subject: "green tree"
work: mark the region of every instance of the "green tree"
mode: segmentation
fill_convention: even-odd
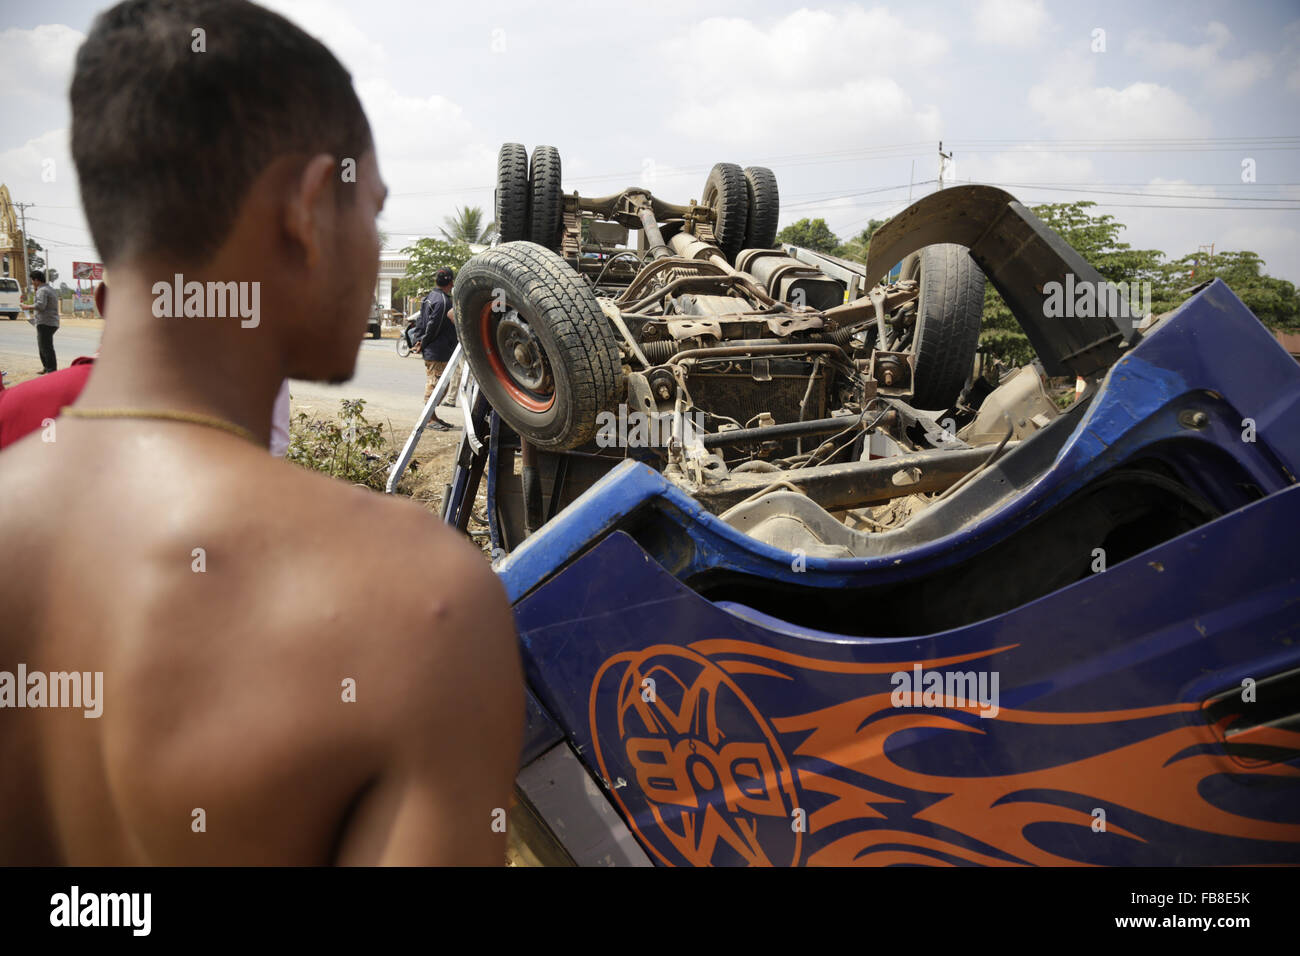
[[[1224,281],[1266,327],[1286,331],[1300,331],[1300,298],[1293,283],[1269,276],[1263,272],[1263,261],[1256,253],[1249,251],[1223,251],[1211,256],[1201,253],[1185,256],[1168,264],[1167,270],[1170,276],[1170,286],[1188,287],[1211,278],[1218,278]]]
[[[1152,283],[1152,309],[1158,313],[1170,306],[1172,295],[1168,267],[1162,262],[1164,254],[1156,250],[1135,250],[1119,237],[1125,226],[1109,214],[1094,215],[1091,210],[1096,204],[1090,201],[1038,205],[1031,211],[1056,232],[1107,280],[1113,282],[1148,281]],[[980,347],[1012,365],[1026,364],[1034,358],[1034,352],[1019,324],[990,282],[986,288]]]
[[[470,248],[465,242],[424,238],[404,248],[402,252],[410,257],[405,275],[396,285],[396,294],[404,297],[416,295],[422,290],[431,289],[435,284],[435,274],[439,268],[448,267],[458,271],[472,255]]]
[[[839,240],[829,228],[824,219],[820,218],[812,220],[805,218],[783,228],[776,237],[778,243],[788,243],[820,252],[834,254],[840,245]]]
[[[485,216],[481,208],[477,207],[457,208],[455,216],[449,216],[444,219],[444,227],[441,231],[444,238],[449,241],[458,241],[470,244],[487,244],[491,242],[496,230],[495,222],[484,224]]]
[[[1118,238],[1126,227],[1110,215],[1092,213],[1093,201],[1034,206],[1032,211],[1098,270],[1106,281],[1151,283],[1151,311],[1158,315],[1173,309],[1184,300],[1190,288],[1209,278],[1221,278],[1266,327],[1300,332],[1300,298],[1293,283],[1264,274],[1262,259],[1252,251],[1221,251],[1212,256],[1198,252],[1168,262],[1164,253],[1156,250],[1136,250]],[[989,284],[987,287],[980,346],[1012,364],[1023,364],[1035,357],[1031,346],[999,294]]]
[[[866,227],[857,235],[851,238],[837,249],[835,254],[843,258],[865,263],[867,253],[871,238],[878,229],[886,223],[888,219],[883,220],[871,219]]]

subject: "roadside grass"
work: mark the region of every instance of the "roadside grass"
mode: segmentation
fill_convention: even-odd
[[[364,414],[365,399],[341,400],[337,418],[297,411],[292,417],[286,461],[381,493],[407,435],[397,433],[390,422],[386,425],[369,421]],[[395,493],[410,499],[435,515],[440,515],[446,488],[450,484],[460,438],[460,431],[442,433],[426,431],[407,470],[398,483]],[[474,518],[470,523],[469,535],[486,555],[490,550],[485,519],[486,489],[480,487]]]

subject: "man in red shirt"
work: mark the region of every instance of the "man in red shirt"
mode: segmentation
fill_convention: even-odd
[[[44,427],[47,422],[57,418],[62,409],[75,401],[84,387],[92,369],[96,355],[76,358],[70,366],[9,388],[0,387],[0,450],[31,433]],[[94,295],[96,308],[101,316],[106,316],[107,290],[105,282],[100,282],[95,289]]]
[[[62,409],[75,401],[84,387],[94,363],[94,357],[84,356],[75,359],[69,367],[0,391],[0,450],[42,427],[57,417]]]

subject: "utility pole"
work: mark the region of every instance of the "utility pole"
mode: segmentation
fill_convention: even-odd
[[[29,203],[13,203],[14,206],[18,208],[22,219],[22,243],[24,259],[24,283],[29,286],[31,281],[30,276],[31,272],[30,267],[30,262],[28,250],[28,236],[25,223],[25,208],[35,204]]]
[[[1192,276],[1194,279],[1199,268],[1200,262],[1200,255],[1208,250],[1208,256],[1211,260],[1214,256],[1215,244],[1216,243],[1200,244],[1198,247],[1196,266],[1194,267]]]
[[[941,191],[944,187],[944,181],[945,160],[951,160],[952,156],[951,151],[945,154],[942,147],[942,141],[939,141],[938,152],[939,158],[938,181],[937,188]]]

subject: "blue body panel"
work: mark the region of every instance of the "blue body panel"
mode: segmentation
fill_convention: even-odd
[[[1116,365],[1050,466],[1020,491],[953,531],[885,557],[807,560],[797,571],[788,553],[753,540],[717,519],[655,471],[630,461],[620,465],[498,566],[515,609],[530,686],[656,862],[669,864],[1183,864],[1300,863],[1300,734],[1265,729],[1274,757],[1249,760],[1231,749],[1203,704],[1214,695],[1300,667],[1300,486],[1300,368],[1220,281],[1188,301]],[[994,617],[938,633],[889,638],[825,633],[695,593],[689,582],[701,572],[723,569],[800,587],[815,602],[819,590],[913,580],[972,558],[1123,462],[1139,457],[1166,459],[1211,499],[1224,500],[1244,476],[1264,496],[1109,569]],[[980,705],[925,696],[935,678],[946,686],[997,690]],[[1191,397],[1210,420],[1194,430],[1178,419]]]

